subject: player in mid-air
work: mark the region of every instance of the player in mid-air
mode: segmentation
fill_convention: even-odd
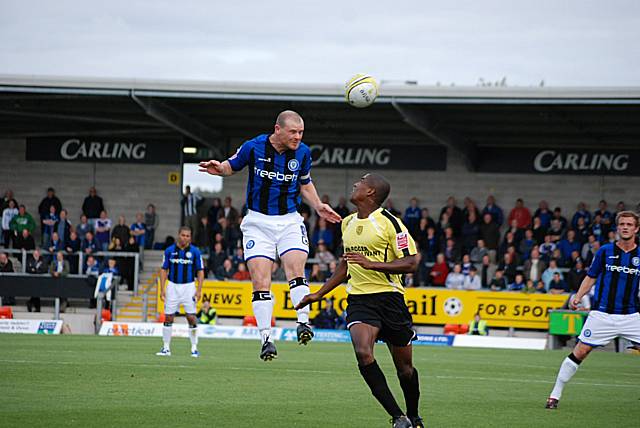
[[[390,184],[382,177],[375,174],[365,174],[353,187],[351,202],[357,206],[357,212],[344,219],[342,225],[344,256],[332,277],[315,293],[305,296],[296,308],[300,308],[317,301],[348,279],[347,321],[360,372],[374,396],[391,416],[394,427],[424,427],[423,421],[418,412],[419,394],[419,381],[418,374],[412,363],[412,341],[417,336],[412,328],[412,318],[404,300],[403,274],[415,271],[417,263],[415,243],[402,222],[381,206],[390,192]],[[392,355],[407,407],[406,414],[401,410],[388,386],[384,375],[374,357],[374,345],[377,339],[385,341]]]
[[[590,268],[578,291],[570,303],[572,308],[576,309],[585,295],[596,285],[594,296],[595,301],[579,336],[579,341],[570,355],[562,362],[555,385],[546,403],[546,409],[556,409],[565,386],[594,347],[605,346],[617,337],[623,337],[635,343],[640,342],[640,304],[638,295],[640,275],[640,249],[635,241],[640,225],[640,217],[633,211],[621,211],[616,217],[616,221],[618,237],[616,242],[604,245],[597,251]]]
[[[273,133],[261,135],[243,143],[234,155],[222,162],[215,160],[200,163],[200,171],[219,176],[229,176],[245,167],[249,169],[246,201],[248,212],[241,223],[245,260],[249,269],[253,286],[252,305],[262,343],[260,358],[268,361],[278,356],[271,334],[273,303],[270,290],[272,266],[278,256],[281,261],[289,284],[292,303],[296,305],[309,291],[304,269],[308,254],[308,239],[302,216],[297,212],[303,195],[320,216],[331,222],[338,222],[342,219],[329,205],[322,203],[311,180],[311,151],[303,142],[304,121],[298,113],[291,111],[283,111],[277,117]],[[309,308],[297,310],[297,336],[299,344],[307,344],[314,336],[309,324]]]
[[[184,308],[189,325],[189,335],[191,343],[191,356],[197,358],[199,354],[197,347],[198,340],[197,333],[196,302],[201,298],[204,275],[203,261],[199,249],[191,244],[191,228],[184,226],[179,229],[177,243],[170,246],[165,250],[162,267],[160,273],[160,297],[164,304],[165,319],[163,329],[163,348],[155,355],[162,356],[171,356],[170,345],[174,315],[182,304]],[[196,280],[198,284],[196,289]]]

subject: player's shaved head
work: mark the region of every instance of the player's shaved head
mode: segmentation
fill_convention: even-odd
[[[374,199],[377,204],[381,206],[387,198],[390,192],[390,185],[388,181],[382,176],[378,174],[373,173],[369,173],[365,175],[366,182],[369,186],[375,190]]]
[[[302,119],[301,115],[294,111],[290,110],[285,110],[278,115],[276,120],[276,124],[281,127],[285,127],[287,123],[293,122],[297,124],[299,123],[303,123],[303,119]]]

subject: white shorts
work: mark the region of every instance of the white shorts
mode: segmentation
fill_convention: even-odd
[[[307,232],[301,215],[296,212],[283,215],[267,215],[249,210],[240,226],[243,235],[244,257],[246,261],[256,257],[264,257],[274,261],[277,256],[281,256],[291,250],[298,250],[309,253],[309,246]]]
[[[610,314],[598,311],[591,311],[588,316],[581,333],[578,339],[585,344],[592,346],[604,346],[617,337],[622,337],[636,343],[640,342],[640,313],[628,314],[624,315],[618,314]]]
[[[172,315],[178,312],[180,306],[182,303],[186,314],[196,314],[196,303],[195,296],[196,292],[195,283],[178,284],[168,281],[166,289],[165,302],[165,307],[164,312],[168,315]]]

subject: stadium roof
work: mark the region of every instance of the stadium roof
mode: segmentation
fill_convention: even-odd
[[[283,109],[294,109],[305,117],[306,141],[375,144],[440,144],[463,155],[470,170],[475,168],[478,150],[485,146],[509,148],[523,147],[592,148],[633,148],[640,139],[640,88],[456,87],[383,84],[380,96],[374,105],[365,109],[355,109],[344,103],[342,85],[304,85],[111,79],[107,80],[29,76],[0,76],[0,138],[47,136],[106,136],[133,137],[149,139],[182,136],[209,147],[222,156],[230,143],[271,129],[276,114]]]

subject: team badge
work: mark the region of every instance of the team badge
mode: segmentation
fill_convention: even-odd
[[[248,249],[252,249],[255,245],[255,241],[253,240],[249,240],[246,245],[247,250]]]
[[[589,337],[593,334],[592,333],[590,329],[585,329],[583,333],[583,334],[585,337]]]
[[[363,231],[363,226],[359,225],[361,226],[357,226],[356,231],[356,232],[359,236]]]
[[[291,159],[288,163],[288,168],[293,172],[297,171],[299,167],[299,162],[295,159]]]
[[[409,243],[408,234],[405,232],[401,232],[403,233],[398,233],[396,236],[396,244],[398,249],[401,250],[407,249],[409,247]]]
[[[632,260],[631,259],[633,265],[637,267],[638,266],[640,265],[640,257],[633,257]]]
[[[185,254],[186,258],[190,258],[192,257],[192,253],[190,252],[188,252]]]

